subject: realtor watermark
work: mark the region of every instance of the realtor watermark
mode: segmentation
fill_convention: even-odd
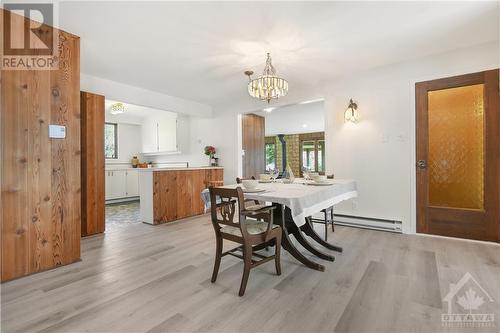
[[[57,29],[53,29],[54,23],[54,3],[38,3],[3,3],[3,45],[0,65],[3,70],[49,70],[58,69],[58,36]]]
[[[495,327],[495,315],[491,310],[494,305],[494,300],[468,271],[456,284],[450,284],[450,290],[443,300],[447,304],[448,312],[441,315],[442,327],[463,328],[468,328]]]

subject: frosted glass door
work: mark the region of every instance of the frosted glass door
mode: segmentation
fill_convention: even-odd
[[[429,205],[434,206],[479,209],[484,209],[484,107],[483,102],[484,84],[474,85],[428,92],[429,146],[429,155],[428,159],[429,171]]]

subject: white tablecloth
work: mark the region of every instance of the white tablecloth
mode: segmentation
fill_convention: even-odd
[[[259,183],[258,188],[266,190],[264,192],[256,193],[245,193],[245,198],[268,202],[278,203],[290,208],[292,217],[298,226],[305,224],[305,218],[319,212],[323,209],[330,207],[340,202],[357,196],[357,191],[356,182],[352,180],[347,180],[339,179],[333,181],[333,185],[329,186],[325,186],[305,185],[303,180],[296,180],[294,184],[272,183]],[[223,186],[229,188],[233,188],[240,185],[233,185]]]

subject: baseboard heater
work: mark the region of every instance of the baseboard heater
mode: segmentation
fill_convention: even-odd
[[[349,215],[338,214],[334,214],[334,224],[356,227],[368,229],[373,229],[377,230],[388,231],[398,233],[402,233],[402,221],[373,218],[357,216]]]

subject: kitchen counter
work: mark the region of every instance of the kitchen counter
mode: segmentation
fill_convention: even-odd
[[[139,173],[140,217],[142,222],[150,224],[159,224],[174,221],[188,217],[198,215],[204,213],[204,204],[201,197],[201,192],[209,186],[213,182],[221,182],[223,179],[223,167],[162,167],[160,168],[143,168]]]
[[[120,170],[138,170],[138,168],[134,168],[130,166],[131,167],[121,166],[105,166],[105,170],[107,171]]]
[[[202,167],[162,167],[142,168],[137,168],[137,170],[144,171],[181,171],[200,170],[221,169],[223,169],[224,168],[220,166],[216,167],[204,166],[200,166]]]

